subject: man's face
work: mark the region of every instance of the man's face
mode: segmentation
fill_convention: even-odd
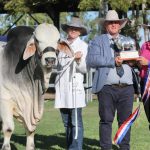
[[[113,36],[119,33],[120,29],[120,22],[118,21],[109,21],[105,23],[106,29],[106,30],[109,34]]]
[[[72,39],[74,39],[78,37],[79,35],[80,37],[80,30],[78,28],[70,27],[69,29],[68,27],[67,34],[68,32],[68,37]]]

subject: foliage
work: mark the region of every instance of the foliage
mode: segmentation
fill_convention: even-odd
[[[129,8],[133,11],[132,13],[132,17],[129,19],[133,19],[136,17],[136,18],[134,26],[127,26],[127,27],[124,31],[125,34],[128,35],[135,37],[137,36],[137,25],[142,23],[142,20],[144,23],[149,22],[145,19],[146,13],[145,9],[138,17],[137,16],[138,15],[134,15],[140,13],[135,8],[138,8],[139,5],[149,3],[150,5],[150,0],[125,0],[127,1],[121,0],[116,0],[118,1],[112,0],[94,0],[96,1],[90,0],[80,0],[80,1],[78,8],[85,11],[83,12],[78,13],[79,15],[86,24],[90,31],[88,35],[85,39],[87,42],[91,39],[92,39],[95,34],[98,33],[99,28],[97,23],[93,20],[88,19],[91,17],[87,17],[86,13],[88,14],[87,10],[99,10],[99,14],[98,15],[103,17],[103,16],[107,10],[104,10],[104,9],[108,3],[112,9],[114,9],[125,14],[128,12]],[[29,25],[33,26],[33,25],[37,23],[33,21],[33,19],[26,20],[29,17],[25,17],[27,13],[31,13],[32,14],[35,10],[36,12],[36,7],[41,6],[41,5],[46,7],[50,4],[56,4],[61,2],[61,0],[12,0],[0,0],[0,6],[4,5],[4,9],[10,12],[8,16],[4,17],[5,18],[4,20],[0,20],[6,26],[2,25],[3,29],[0,29],[0,34],[4,33],[5,32],[1,30],[5,30],[11,26],[12,22],[13,22],[22,14],[24,14],[24,16],[21,20],[17,25],[23,24],[27,24],[27,20]],[[68,18],[71,14],[72,13],[66,13],[66,15],[64,16],[66,20],[65,20],[61,17],[60,18],[60,22],[68,21],[67,20],[67,16],[68,14]],[[63,2],[73,2],[76,0],[71,0],[69,1],[65,0]],[[39,17],[35,17],[39,20],[41,19],[40,15]],[[49,11],[51,11],[50,8]],[[93,18],[92,15],[91,18]],[[106,4],[105,6],[103,5]],[[134,7],[134,11],[133,10]]]
[[[25,13],[32,12],[32,9],[30,9],[34,6],[44,4],[46,5],[47,3],[52,4],[50,3],[55,4],[60,0],[41,0],[43,1],[39,0],[0,0],[0,4],[4,5],[4,9],[8,11],[9,13],[16,12],[20,12]]]
[[[131,0],[125,0],[127,1],[121,0],[116,0],[118,1],[110,0],[109,0],[110,6],[111,4],[112,9],[123,10],[125,12],[127,12],[129,8],[131,5]]]
[[[1,15],[0,20],[0,35],[2,35],[12,26],[25,25],[33,27],[37,25],[39,23],[47,22],[48,23],[52,23],[52,21],[48,15],[44,13],[36,13],[31,15],[31,14],[24,13],[26,14],[20,13],[17,13],[13,14],[5,14]],[[19,17],[20,19],[19,21],[15,23],[15,22]]]
[[[133,9],[131,8],[135,9],[135,6],[138,6],[142,4],[150,3],[148,0],[129,0],[123,1],[125,0],[119,0],[115,1],[113,0],[108,0],[108,2],[112,8],[113,9],[122,10],[120,11],[126,12],[130,9]]]
[[[94,10],[94,9],[98,10],[100,6],[101,2],[101,0],[95,0],[93,3],[93,0],[81,0],[79,6],[78,7],[82,10]]]
[[[140,6],[138,5],[144,4],[149,1],[145,0],[125,0],[127,1],[122,0],[118,0],[116,1],[112,0],[108,0],[108,3],[111,5],[112,9],[123,10],[121,11],[127,12],[129,9],[130,8],[134,7],[135,5]]]
[[[101,6],[102,8],[102,6],[104,2],[108,3],[111,7],[112,9],[117,10],[121,10],[125,12],[127,12],[131,7],[136,5],[139,6],[139,5],[149,3],[150,5],[150,1],[148,0],[125,0],[127,1],[123,0],[115,0],[117,1],[113,0],[95,0],[93,3],[93,0],[81,0],[80,5],[79,3],[79,8],[82,10],[87,10],[96,9],[98,10]]]
[[[105,2],[107,2],[112,8],[113,9],[121,10],[125,12],[126,12],[134,5],[138,5],[148,3],[150,4],[150,1],[148,0],[125,0],[127,1],[121,0],[116,0],[118,1],[110,0],[94,0],[96,1],[90,0],[80,0],[80,2],[78,8],[81,10],[99,10],[99,8],[103,6],[101,5]],[[34,11],[30,9],[37,7],[35,6],[43,5],[52,4],[56,4],[62,1],[58,0],[25,0],[0,0],[0,4],[3,5],[4,5],[4,9],[10,12],[30,12]]]
[[[11,12],[13,11],[16,12],[29,12],[30,10],[26,5],[26,1],[24,0],[14,0],[10,1],[7,1],[7,3],[5,3],[4,9],[5,9]]]

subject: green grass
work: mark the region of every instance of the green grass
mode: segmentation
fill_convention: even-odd
[[[45,104],[45,108],[44,115],[37,127],[35,138],[35,140],[36,150],[64,150],[66,149],[65,144],[65,140],[64,129],[58,109],[54,109],[53,107],[54,101],[46,101]],[[97,100],[93,100],[95,101],[89,103],[87,107],[83,109],[84,129],[84,145],[83,149],[86,150],[99,150],[99,122],[98,109],[98,105]],[[150,134],[150,132],[148,128],[148,123],[145,116],[144,111],[142,106],[140,116],[137,120],[133,125],[132,127],[131,138],[131,150],[149,150]],[[17,122],[15,127],[15,131],[11,139],[11,144],[12,150],[25,150],[26,137],[25,136],[25,131],[21,124]],[[113,125],[113,137],[117,129],[117,125],[116,118]],[[1,147],[2,140],[2,136],[0,139],[0,145]],[[134,108],[138,105],[135,101]],[[115,145],[113,149],[116,149]]]

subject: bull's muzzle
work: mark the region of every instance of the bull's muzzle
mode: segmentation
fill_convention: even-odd
[[[56,62],[56,58],[52,57],[46,57],[45,60],[47,67],[53,67],[54,66]]]
[[[48,68],[53,68],[56,64],[56,53],[55,49],[51,47],[48,47],[43,50],[45,51],[43,51],[41,56],[44,62],[42,63],[46,65],[44,66]]]

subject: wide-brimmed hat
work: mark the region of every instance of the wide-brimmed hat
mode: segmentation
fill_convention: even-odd
[[[99,21],[101,25],[103,25],[107,22],[112,21],[119,21],[120,23],[120,29],[124,27],[128,20],[127,18],[121,19],[119,19],[118,13],[114,10],[109,10],[107,13],[105,18],[100,18]]]
[[[85,26],[83,24],[79,17],[72,17],[71,21],[70,22],[66,24],[62,24],[61,27],[63,31],[67,32],[67,29],[72,27],[75,28],[79,29],[79,30],[81,34],[81,36],[87,35],[87,30]]]

